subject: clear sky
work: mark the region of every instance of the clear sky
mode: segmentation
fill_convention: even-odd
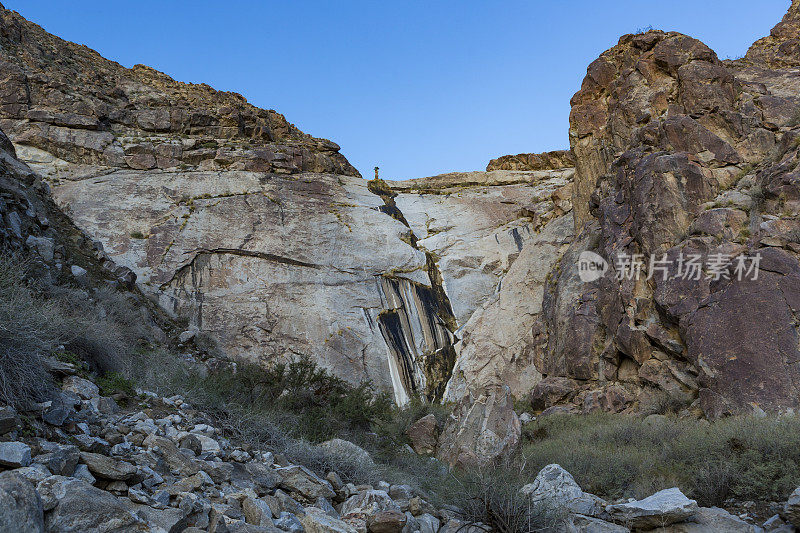
[[[398,179],[427,176],[444,172],[483,169],[490,158],[505,154],[567,148],[569,99],[579,87],[588,64],[623,35],[648,27],[680,31],[705,41],[722,59],[742,56],[753,41],[766,34],[787,10],[790,0],[542,1],[288,0],[276,1],[69,0],[0,0],[3,4],[60,37],[86,45],[128,67],[143,62],[181,81],[205,82],[218,89],[239,92],[257,106],[276,109],[306,133],[336,141],[350,161],[367,177],[378,164],[383,178]]]

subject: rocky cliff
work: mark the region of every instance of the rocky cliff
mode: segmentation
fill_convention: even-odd
[[[570,140],[577,167],[572,200],[578,237],[561,262],[569,265],[581,250],[594,250],[611,263],[605,276],[591,283],[580,283],[575,267],[555,272],[547,286],[551,341],[545,362],[547,376],[534,390],[534,401],[543,406],[569,398],[584,409],[602,408],[617,410],[658,402],[659,395],[713,417],[735,412],[798,408],[798,338],[795,291],[798,282],[796,179],[799,110],[796,30],[800,7],[795,1],[783,21],[740,60],[723,62],[704,44],[681,33],[654,31],[624,37],[589,66],[580,91],[571,99]],[[639,257],[647,276],[626,276],[622,257]],[[759,275],[742,277],[737,265],[760,257]],[[702,266],[702,274],[685,277],[685,259],[694,256]]]
[[[494,295],[461,330],[457,365],[444,397],[454,401],[505,384],[517,398],[527,396],[535,410],[679,411],[714,417],[735,413],[798,408],[798,336],[794,290],[798,280],[797,209],[795,179],[799,142],[796,27],[800,11],[796,1],[769,36],[756,42],[743,59],[723,62],[703,43],[679,33],[655,31],[626,36],[589,66],[580,91],[572,98],[570,141],[576,169],[571,198],[572,222],[557,218],[544,227],[530,247],[523,248]],[[603,275],[583,282],[577,266],[582,252],[595,252],[607,265]],[[521,156],[508,156],[489,164],[514,164]],[[697,262],[695,274],[686,276],[689,259]]]
[[[1,10],[0,126],[11,138],[18,154],[52,189],[54,198],[79,228],[101,242],[110,257],[136,274],[139,287],[171,315],[189,319],[189,330],[212,333],[230,355],[267,364],[308,356],[352,383],[368,379],[379,389],[392,390],[400,404],[417,395],[441,399],[455,363],[459,330],[495,292],[521,251],[552,218],[569,210],[570,170],[476,172],[399,182],[389,187],[369,186],[347,162],[334,143],[305,135],[274,111],[255,108],[238,95],[216,91],[207,86],[181,83],[144,66],[126,69],[86,48],[56,38],[12,11]]]

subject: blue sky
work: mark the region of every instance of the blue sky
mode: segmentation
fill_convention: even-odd
[[[218,89],[239,92],[257,106],[276,109],[305,132],[339,142],[343,153],[367,177],[376,164],[386,179],[404,179],[454,171],[483,169],[490,158],[509,153],[534,152],[567,147],[569,99],[579,87],[587,65],[625,33],[648,27],[680,31],[701,39],[723,58],[742,56],[751,42],[767,33],[788,9],[789,0],[739,1],[671,0],[667,2],[623,1],[411,1],[285,0],[280,2],[139,0],[135,2],[99,0],[2,0],[3,4],[60,37],[86,45],[126,66],[144,63],[183,81],[207,83]]]

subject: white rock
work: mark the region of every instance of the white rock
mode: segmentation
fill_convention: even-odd
[[[529,496],[533,503],[567,510],[573,513],[597,517],[604,513],[606,502],[594,495],[584,492],[574,480],[572,475],[557,464],[550,464],[541,469],[533,483],[525,485],[521,489],[522,493]]]
[[[686,520],[694,515],[699,510],[696,501],[689,499],[677,487],[660,491],[644,499],[628,503],[607,506],[606,510],[616,521],[633,528],[650,528],[661,527]]]

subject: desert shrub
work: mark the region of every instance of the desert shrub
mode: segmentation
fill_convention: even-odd
[[[132,381],[121,374],[117,372],[111,372],[103,376],[96,378],[95,382],[98,386],[102,395],[107,396],[118,393],[123,393],[129,396],[134,396],[134,385]]]
[[[477,469],[467,472],[462,472],[454,476],[454,492],[452,496],[462,510],[461,519],[473,524],[482,524],[487,531],[496,531],[502,533],[514,533],[544,531],[554,529],[564,517],[558,509],[552,508],[542,503],[532,503],[528,497],[520,492],[520,488],[527,482],[518,468],[513,465],[503,465]]]
[[[593,414],[582,416],[555,416],[545,417],[526,425],[524,433],[527,440],[522,452],[529,476],[534,476],[540,468],[551,463],[559,464],[571,473],[584,490],[609,498],[646,496],[660,489],[676,486],[705,506],[718,505],[730,498],[779,501],[786,498],[800,482],[800,419],[794,416],[759,418],[749,416],[733,417],[712,422],[664,417],[656,419],[622,415]]]
[[[441,432],[450,412],[450,408],[445,405],[430,402],[423,399],[414,399],[406,405],[393,409],[392,415],[380,421],[376,428],[377,432],[390,442],[386,443],[395,446],[401,446],[410,443],[406,433],[410,426],[420,419],[430,414],[434,415],[437,421],[437,427]]]
[[[368,383],[353,385],[331,374],[307,358],[287,364],[277,364],[267,368],[241,362],[234,368],[207,372],[189,367],[172,370],[178,376],[168,380],[162,375],[152,376],[154,381],[169,382],[173,392],[183,393],[194,403],[206,410],[217,412],[226,417],[259,417],[264,424],[255,423],[254,427],[265,426],[268,434],[262,438],[249,432],[248,440],[272,441],[278,427],[292,437],[319,442],[335,437],[345,437],[370,431],[374,424],[391,416],[393,403],[387,394],[374,394]]]
[[[0,258],[0,402],[16,406],[45,399],[51,386],[50,379],[42,359],[56,349],[59,344],[67,340],[71,325],[54,302],[43,301],[26,281],[26,264],[13,255]]]

